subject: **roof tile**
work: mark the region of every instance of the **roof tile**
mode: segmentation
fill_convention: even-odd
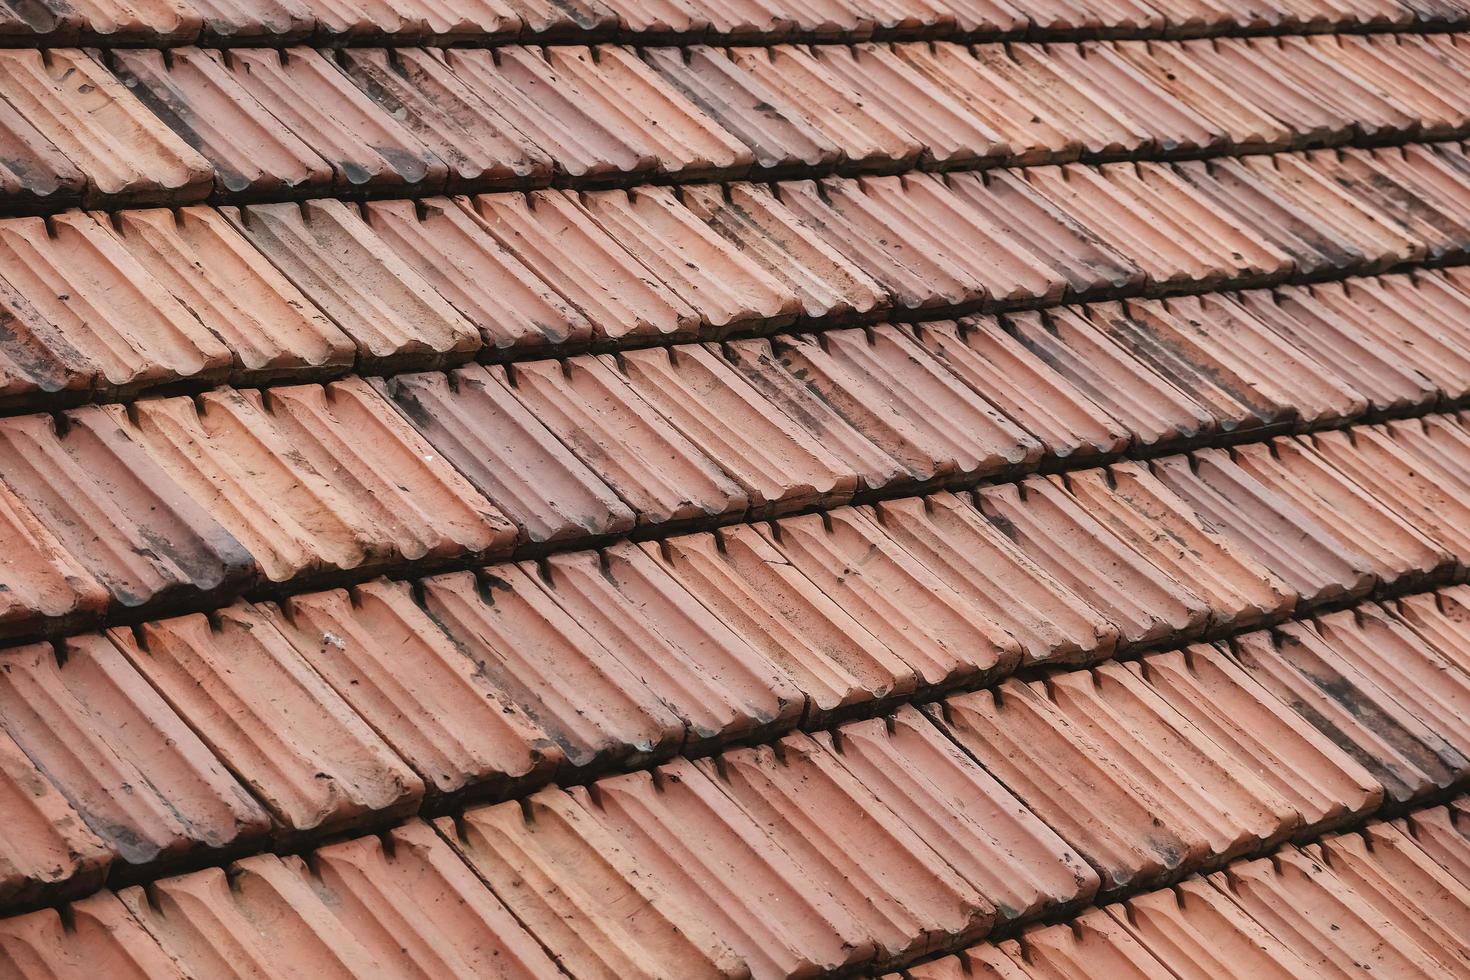
[[[29,121],[7,102],[0,106],[0,137],[4,142],[8,159],[0,163],[0,191],[7,201],[20,205],[56,205],[81,199],[86,180],[81,170]]]
[[[392,748],[419,773],[432,793],[499,796],[521,785],[542,781],[562,762],[561,750],[505,692],[495,687],[412,599],[408,585],[380,580],[346,589],[291,597],[262,611],[332,688],[382,735]]]
[[[93,634],[68,639],[59,651],[40,644],[6,651],[0,662],[0,725],[70,802],[87,826],[115,852],[117,864],[139,868],[223,853],[243,845],[259,846],[271,827],[267,814],[105,636]]]
[[[220,209],[253,245],[358,345],[358,368],[368,370],[380,365],[398,370],[420,368],[468,359],[480,346],[479,332],[413,270],[412,266],[373,232],[365,221],[342,202],[329,199]]]
[[[1112,157],[1129,152],[1152,150],[1161,137],[1167,139],[1168,134],[1152,131],[1125,106],[1115,100],[1124,93],[1117,76],[1106,80],[1101,87],[1090,82],[1078,69],[1089,70],[1089,66],[1079,58],[1066,59],[1064,44],[1053,49],[1037,45],[977,45],[971,52],[990,70],[1004,76],[1022,90],[1038,115],[1055,121],[1069,134],[1080,138],[1082,152],[1095,157]]]
[[[50,908],[0,921],[0,955],[11,963],[24,964],[20,970],[33,969],[46,976],[84,976],[92,972],[121,980],[185,980],[180,967],[158,944],[113,893],[104,891],[65,906],[65,920],[60,909]]]
[[[308,5],[300,0],[253,0],[249,4],[236,0],[189,0],[203,18],[202,37],[212,41],[239,44],[260,43],[269,45],[296,42],[306,37],[316,27],[316,19]]]
[[[140,442],[119,406],[86,406],[55,418],[32,415],[0,421],[0,444],[5,450],[0,477],[122,608],[148,608],[187,600],[202,594],[227,597],[254,576],[254,560],[241,543],[169,476]]]
[[[108,593],[64,547],[8,486],[0,481],[0,531],[9,545],[0,556],[0,637],[8,638],[33,632],[49,621],[61,626],[80,625],[100,615],[108,601]]]
[[[271,813],[283,838],[351,829],[393,820],[417,809],[425,785],[361,717],[344,702],[258,610],[242,603],[205,615],[194,615],[144,624],[131,633],[115,629],[108,634],[138,670]]]
[[[86,198],[137,203],[185,203],[208,195],[214,174],[207,160],[181,140],[139,102],[116,77],[81,50],[56,48],[45,51],[14,49],[0,51],[0,94],[87,176]]]
[[[1127,977],[1131,980],[1166,980],[1174,975],[1147,950],[1130,932],[1102,909],[1094,909],[1084,913],[1068,923],[1033,927],[1018,938],[1001,942],[998,947],[1015,963],[1023,964],[1028,976],[1059,980],[1093,970],[1108,976]]]
[[[683,743],[686,729],[676,706],[665,703],[620,658],[593,636],[519,565],[499,565],[474,573],[451,573],[423,581],[424,608],[488,681],[501,689],[560,746],[567,764],[579,768],[615,763],[629,765],[672,754]]]

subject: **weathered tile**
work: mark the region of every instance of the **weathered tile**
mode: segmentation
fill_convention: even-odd
[[[71,979],[101,974],[119,980],[183,980],[184,976],[178,964],[160,946],[112,892],[104,891],[64,906],[64,911],[51,907],[0,921],[0,960],[22,977],[46,976]]]
[[[0,482],[0,530],[9,545],[0,556],[0,637],[8,638],[38,632],[52,625],[64,628],[85,623],[100,616],[108,601],[108,592],[63,546],[6,484]]]

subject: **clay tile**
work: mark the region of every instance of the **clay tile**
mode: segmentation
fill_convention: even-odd
[[[618,26],[618,17],[614,12],[598,0],[505,0],[506,4],[523,22],[524,32],[540,40],[549,40],[564,37],[581,37],[588,33],[611,31]]]
[[[1422,244],[1425,258],[1431,262],[1463,258],[1470,220],[1465,207],[1451,196],[1461,194],[1470,184],[1459,179],[1448,194],[1433,185],[1432,174],[1419,174],[1392,165],[1393,154],[1346,150],[1312,151],[1304,155],[1303,161],[1332,183],[1373,208],[1391,229],[1411,241]]]
[[[609,829],[637,865],[639,875],[656,888],[664,901],[672,901],[734,948],[739,968],[757,976],[814,975],[870,962],[877,948],[869,927],[874,914],[851,908],[833,889],[831,878],[781,846],[732,796],[734,787],[695,764],[680,759],[651,774],[640,773],[600,782],[595,802],[586,791],[572,791],[584,807]]]
[[[238,230],[358,346],[358,368],[386,367],[395,370],[409,370],[465,360],[480,347],[479,332],[426,282],[355,213],[339,201],[321,200],[221,209]]]
[[[537,52],[515,45],[494,50],[450,48],[442,55],[453,74],[478,100],[494,109],[550,159],[554,171],[578,178],[605,178],[621,174],[647,174],[659,164],[647,139],[625,116],[630,111],[600,93],[589,94],[572,79],[563,76]]]
[[[435,191],[443,187],[448,173],[445,162],[388,112],[376,105],[323,55],[306,47],[281,49],[232,49],[224,63],[239,86],[330,165],[338,192],[396,189]]]
[[[1147,655],[1129,668],[1178,713],[1228,755],[1247,765],[1299,817],[1298,835],[1308,835],[1354,820],[1376,809],[1382,802],[1384,789],[1360,763],[1250,677],[1237,662],[1216,647],[1200,645],[1177,651]]]
[[[300,858],[263,854],[246,858],[225,868],[212,868],[119,891],[119,897],[133,917],[151,934],[188,977],[241,971],[267,975],[298,969],[314,976],[367,976],[384,973],[386,969],[327,904],[310,876],[297,870]],[[375,907],[386,912],[386,902]]]
[[[234,356],[232,379],[246,383],[282,379],[303,379],[344,373],[352,365],[356,350],[352,340],[336,326],[222,216],[213,209],[197,206],[174,210],[128,210],[114,215],[114,231],[134,257],[214,335],[224,342]]]
[[[63,426],[44,416],[15,417],[0,423],[0,443],[4,449],[0,478],[107,591],[118,606],[126,608],[161,606],[199,596],[227,597],[242,588],[255,572],[253,556],[208,511],[175,482],[143,446],[118,406],[80,408],[63,416]]]
[[[1261,322],[1324,365],[1365,396],[1372,410],[1396,414],[1426,410],[1441,394],[1434,384],[1398,351],[1371,332],[1364,322],[1366,310],[1356,307],[1345,284],[1325,284],[1321,286],[1293,286],[1274,292],[1262,290],[1239,293],[1233,298]],[[1343,315],[1338,312],[1339,305],[1351,308]],[[1335,304],[1332,297],[1341,297],[1345,303]]]
[[[1466,811],[1463,804],[1457,802],[1449,805],[1419,810],[1395,822],[1393,826],[1410,837],[1421,850],[1460,883],[1465,885],[1470,879],[1470,866],[1467,862],[1466,835],[1464,831]]]
[[[1036,107],[1036,114],[1062,127],[1081,141],[1082,152],[1095,157],[1111,157],[1142,152],[1156,152],[1160,144],[1170,142],[1171,133],[1153,128],[1132,114],[1136,103],[1120,104],[1116,99],[1126,93],[1138,96],[1137,81],[1125,72],[1110,78],[1100,86],[1091,82],[1087,76],[1095,71],[1081,55],[1067,58],[1068,45],[1051,46],[1016,44],[999,49],[987,48],[987,63],[993,70],[1001,70],[1022,89]],[[1147,83],[1143,83],[1143,92],[1148,93]]]
[[[881,287],[809,228],[767,190],[756,184],[717,185],[681,187],[678,194],[685,207],[733,245],[743,258],[757,265],[798,298],[801,313],[812,319],[866,314],[886,304],[887,298]]]
[[[80,169],[87,179],[86,199],[90,202],[151,203],[187,202],[204,198],[213,184],[213,170],[208,162],[150,112],[114,76],[84,52],[76,49],[50,49],[44,54],[34,50],[6,50],[0,53],[0,93],[16,110]]]
[[[95,634],[68,639],[60,656],[43,644],[0,653],[0,724],[68,800],[90,828],[116,852],[116,863],[155,872],[174,863],[226,852],[241,846],[258,846],[270,829],[269,817],[204,744],[106,638]]]
[[[195,615],[144,624],[134,634],[114,629],[109,636],[145,678],[269,810],[281,837],[288,840],[304,834],[338,832],[397,819],[418,808],[425,785],[360,716],[349,707],[256,608],[240,603],[206,616]]]
[[[1235,657],[1245,671],[1361,765],[1384,787],[1386,798],[1399,803],[1424,796],[1461,778],[1468,763],[1463,755],[1357,667],[1309,623],[1289,623],[1274,634],[1252,633],[1234,642]]]
[[[1219,38],[1206,41],[1185,41],[1181,46],[1200,61],[1214,76],[1228,79],[1232,89],[1263,109],[1294,133],[1295,142],[1338,142],[1352,133],[1354,120],[1330,93],[1313,91],[1302,86],[1303,74],[1310,78],[1314,69],[1300,63],[1309,59],[1284,57],[1276,38]],[[1314,73],[1320,78],[1331,70],[1317,65]],[[1300,62],[1295,69],[1287,63],[1293,60]]]
[[[1029,810],[1087,860],[1100,877],[1103,894],[1155,882],[1198,864],[1209,854],[1209,843],[1193,836],[1194,828],[1176,826],[1171,809],[1158,794],[1164,788],[1158,778],[1142,782],[1046,697],[1040,687],[1009,680],[993,690],[951,698],[944,707],[944,729],[995,778],[1008,788]]]
[[[477,215],[485,229],[585,317],[597,339],[612,339],[698,335],[700,316],[612,237],[570,196],[553,190],[525,194],[484,195],[461,200],[461,205]]]
[[[926,688],[1009,674],[1021,657],[1021,644],[978,605],[905,550],[862,510],[843,509],[819,515],[788,518],[760,530],[764,540],[869,632],[910,665]]]
[[[1462,658],[1466,640],[1466,628],[1470,623],[1470,587],[1458,585],[1388,601],[1383,605],[1394,618],[1411,628],[1418,636],[1446,658],[1457,661]]]
[[[236,0],[188,0],[204,19],[200,38],[226,47],[257,43],[269,46],[277,46],[301,41],[315,29],[317,21],[315,12],[307,0],[255,0],[247,5]]]
[[[819,504],[831,506],[847,502],[856,488],[858,476],[825,449],[815,437],[766,400],[722,358],[700,345],[630,352],[602,361],[622,375],[635,392],[741,485],[750,498],[752,512],[782,513]]]
[[[791,728],[802,714],[805,698],[757,649],[747,644],[683,589],[673,577],[635,545],[623,541],[602,551],[559,554],[547,560],[539,581],[553,599],[616,659],[645,682],[650,690],[682,717],[689,731],[684,750],[693,753],[700,747]],[[522,566],[529,579],[537,570]]]
[[[760,394],[783,412],[856,476],[860,487],[875,488],[911,479],[905,467],[872,441],[803,381],[787,371],[769,340],[748,340],[723,345],[719,353]]]
[[[1427,378],[1450,399],[1457,399],[1470,390],[1470,336],[1456,326],[1470,309],[1470,279],[1459,269],[1445,269],[1413,274],[1349,281],[1337,289],[1325,284],[1314,287],[1314,295],[1330,305],[1333,315],[1361,325],[1379,348],[1395,352]]]
[[[785,39],[804,27],[798,22],[810,16],[814,21],[823,17],[819,10],[824,4],[819,0],[817,12],[808,8],[797,9],[767,0],[685,0],[700,18],[708,18],[713,33],[738,40],[757,39],[775,41]]]
[[[388,3],[381,0],[302,0],[315,17],[315,33],[328,42],[359,42],[370,39],[411,40],[429,35],[430,29],[427,19],[434,4],[420,0],[407,0],[397,3]],[[445,19],[443,14],[437,12],[435,19],[442,23]]]
[[[1464,119],[1464,104],[1451,95],[1453,72],[1449,65],[1432,56],[1427,48],[1410,39],[1402,41],[1395,37],[1358,37],[1335,35],[1312,40],[1311,45],[1318,57],[1331,61],[1342,71],[1405,107],[1414,117],[1415,129],[1427,138],[1435,138],[1455,128],[1455,120]]]
[[[743,513],[750,503],[745,492],[709,458],[640,397],[612,368],[590,355],[561,362],[544,361],[516,364],[514,395],[585,464],[597,471],[636,513],[640,524],[651,525],[687,523]]]
[[[111,891],[103,891],[65,906],[65,920],[60,910],[46,909],[0,921],[0,955],[12,963],[23,963],[45,976],[82,976],[92,972],[121,980],[185,980],[181,969]]]
[[[995,908],[997,923],[1034,918],[1090,898],[1099,886],[1098,876],[1081,857],[912,706],[905,706],[888,718],[856,722],[813,736],[823,749],[934,850]]]
[[[8,159],[0,162],[0,191],[7,201],[22,206],[56,205],[75,202],[81,198],[87,181],[81,170],[30,122],[7,102],[0,106],[0,137],[4,142]]]
[[[816,56],[822,49],[791,45],[730,49],[728,55],[735,64],[784,97],[793,110],[840,148],[846,160],[879,168],[912,167],[926,147],[910,131],[902,113],[892,113],[889,107],[872,101],[850,81],[835,73]]]
[[[682,536],[643,545],[644,551],[729,628],[790,678],[808,701],[808,723],[846,707],[911,695],[916,685],[914,670],[779,553],[754,527],[738,526],[718,533]]]
[[[63,628],[80,625],[99,616],[108,603],[108,593],[104,588],[5,484],[0,483],[0,529],[9,545],[0,556],[0,639],[37,633],[52,622]]]
[[[982,936],[994,921],[994,909],[976,889],[924,842],[919,833],[864,786],[833,753],[824,751],[816,740],[804,734],[789,736],[778,745],[727,752],[717,764],[708,759],[697,763],[808,874],[853,913],[867,935],[876,942],[879,962],[921,954],[938,945],[949,945]]]
[[[396,752],[418,772],[432,793],[497,797],[544,780],[562,763],[562,751],[509,695],[489,682],[411,597],[409,585],[381,580],[346,589],[287,598],[280,609],[263,607],[272,623],[347,703],[382,734]]]
[[[435,577],[422,582],[426,610],[489,683],[504,691],[560,747],[568,767],[577,769],[618,764],[630,766],[672,754],[684,741],[686,729],[682,718],[609,649],[591,635],[518,565],[499,565],[474,573],[457,573]]]
[[[1002,942],[999,947],[1016,962],[1024,965],[1030,976],[1040,977],[1064,977],[1091,969],[1108,976],[1136,978],[1140,980],[1164,980],[1175,975],[1123,926],[1103,909],[1091,909],[1071,921],[1049,926],[1038,926],[1024,932],[1016,939]]]
[[[0,36],[12,45],[19,41],[21,46],[32,45],[41,42],[63,43],[74,42],[79,37],[84,16],[73,4],[61,9],[43,4],[5,4],[0,10]]]
[[[1103,615],[1038,565],[965,501],[947,492],[920,498],[905,498],[872,504],[870,514],[886,535],[1021,643],[1025,664],[1085,662],[1112,654],[1119,632]]]
[[[587,110],[606,120],[618,120],[630,143],[655,159],[657,171],[687,180],[703,177],[735,177],[746,173],[756,162],[751,150],[637,56],[631,48],[604,44],[596,47],[557,47],[545,49],[549,63],[564,76],[575,81],[589,98]]]
[[[416,819],[382,837],[364,837],[321,848],[307,858],[289,857],[282,862],[312,887],[328,917],[334,917],[373,958],[383,974],[403,975],[508,977],[549,980],[562,974],[550,957],[432,826]],[[315,920],[316,913],[302,919]]]
[[[383,384],[384,394],[442,456],[519,528],[521,541],[534,544],[625,532],[634,526],[634,514],[615,492],[565,446],[511,393],[504,369],[474,366],[443,374],[401,375]]]
[[[1210,626],[1219,629],[1238,629],[1288,616],[1296,603],[1296,593],[1203,520],[1140,464],[1124,461],[1106,469],[1067,474],[1064,485],[1092,517],[1177,581],[1186,584],[1206,601],[1210,611]]]
[[[1027,184],[1020,170],[996,170],[983,173],[959,173],[946,176],[946,187],[998,236],[1010,241],[1019,253],[1046,264],[1062,279],[1067,293],[1074,295],[1136,289],[1144,284],[1144,272]]]
[[[974,318],[959,322],[935,321],[911,327],[915,341],[974,390],[1043,443],[1047,458],[1076,461],[1122,453],[1130,440],[1126,429],[1042,359],[1007,334],[995,319]]]
[[[665,188],[641,188],[632,192],[616,190],[580,194],[580,204],[605,232],[699,315],[704,325],[700,335],[714,337],[728,330],[773,330],[792,323],[800,309],[798,295],[700,221]]]
[[[521,802],[468,809],[459,821],[441,820],[438,828],[463,859],[505,901],[507,909],[565,969],[579,975],[618,977],[666,975],[711,980],[739,974],[745,964],[724,938],[719,922],[701,919],[708,902],[692,907],[689,894],[670,886],[667,878],[684,870],[697,875],[697,860],[681,868],[666,857],[647,861],[602,820],[600,815],[561,789],[547,789]],[[677,832],[649,843],[655,852],[660,843],[673,849],[689,838],[708,842],[718,823],[710,814],[695,810]],[[652,804],[669,806],[668,794],[650,795]],[[671,788],[681,796],[689,791],[682,783]],[[726,894],[724,908],[736,907]],[[626,777],[647,782],[647,776]]]
[[[1456,564],[1450,552],[1431,540],[1330,461],[1329,455],[1313,446],[1320,437],[1280,439],[1267,443],[1239,446],[1230,450],[1233,461],[1260,483],[1287,498],[1306,512],[1342,546],[1365,555],[1377,580],[1405,589],[1449,574]]]
[[[681,49],[646,48],[641,55],[662,77],[752,151],[756,166],[769,170],[833,166],[841,159],[842,149],[805,121],[780,95],[751,74],[740,69],[724,53],[708,47],[694,46]]]
[[[1219,450],[1203,450],[1190,457],[1173,457],[1150,464],[1154,475],[1207,522],[1298,593],[1301,606],[1366,594],[1374,585],[1373,563],[1353,547],[1343,544],[1301,505],[1255,478]]]
[[[9,911],[72,895],[87,895],[101,888],[115,853],[87,827],[83,819],[8,734],[0,731],[0,805],[6,815],[7,833],[0,837],[0,908]]]
[[[648,37],[672,37],[679,40],[702,39],[711,28],[707,12],[698,3],[687,0],[655,0],[640,2],[633,0],[603,0],[604,4],[618,15],[619,26],[622,31]]]
[[[816,342],[798,337],[774,346],[780,365],[890,456],[904,463],[913,480],[921,482],[998,475],[1011,470],[1031,468],[1041,456],[1041,444],[982,399],[906,335],[890,325],[869,330],[830,331]]]
[[[1192,588],[1193,580],[1179,581],[1153,564],[1088,513],[1086,508],[1050,480],[1033,477],[1020,484],[982,489],[977,498],[983,515],[1034,561],[1105,615],[1119,630],[1124,644],[1145,644],[1162,642],[1203,631],[1211,610]]]
[[[1088,319],[1086,307],[1007,315],[1002,323],[1017,342],[1064,377],[1123,426],[1136,446],[1163,447],[1180,443],[1191,443],[1216,431],[1216,420],[1204,407],[1111,341]]]
[[[441,57],[425,50],[409,48],[383,49],[345,48],[338,63],[342,71],[385,111],[389,113],[448,167],[447,185],[450,190],[519,185],[543,185],[550,180],[551,160],[513,127],[492,105],[486,103],[449,69]]]
[[[18,329],[27,326],[31,344],[40,349],[35,359],[44,364],[49,357],[86,376],[90,384],[104,392],[128,393],[147,386],[184,380],[207,382],[225,377],[233,358],[224,344],[141,263],[112,231],[84,212],[70,211],[48,218],[17,218],[0,220],[0,277],[24,298],[10,301]],[[75,385],[76,381],[46,382],[45,387]]]

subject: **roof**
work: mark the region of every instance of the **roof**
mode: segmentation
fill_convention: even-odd
[[[431,3],[48,0],[0,7],[0,833],[0,978],[259,977],[967,977],[1470,976],[1470,8],[1442,0],[445,0]]]

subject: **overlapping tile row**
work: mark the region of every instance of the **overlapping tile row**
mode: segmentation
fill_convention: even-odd
[[[378,376],[453,365],[768,335],[897,317],[929,319],[980,309],[1041,308],[1080,298],[1172,294],[1370,273],[1413,264],[1462,264],[1470,250],[1470,159],[1458,143],[1388,149],[1316,151],[1179,163],[1072,164],[997,171],[577,192],[545,190],[350,204],[328,199],[290,203],[87,212],[0,219],[0,298],[8,325],[0,339],[0,408],[11,413],[95,401],[126,401],[150,389],[328,380],[354,371]],[[1240,362],[1258,357],[1316,375],[1294,348],[1316,351],[1325,332],[1352,333],[1358,349],[1325,345],[1336,370],[1401,409],[1416,397],[1394,362],[1428,362],[1438,374],[1464,367],[1458,336],[1377,350],[1372,317],[1341,307],[1394,305],[1383,289],[1366,282],[1360,294],[1299,296],[1287,317],[1272,294],[1259,294],[1249,317],[1212,298],[1170,301],[1217,321],[1209,332],[1177,326],[1168,345],[1208,351],[1211,367],[1188,380],[1205,403],[1236,398],[1204,373],[1240,371]],[[1072,334],[1066,311],[1013,319],[1026,344],[1054,348]],[[1454,270],[1411,290],[1406,302],[1455,315],[1463,275]],[[1171,314],[1091,311],[1119,345],[1142,345],[1130,316],[1154,322]],[[1315,411],[1341,411],[1351,398],[1315,384],[1303,394]],[[920,342],[944,344],[960,372],[985,370],[961,346],[931,337],[920,327]],[[1160,363],[1197,355],[1151,349],[1144,356]],[[1262,377],[1256,403],[1283,395]],[[1101,387],[1097,399],[1130,397]]]
[[[1398,30],[1461,24],[1470,19],[1470,10],[1452,1],[1361,0],[1349,5],[1303,0],[1261,6],[1205,0],[1132,0],[912,0],[893,4],[864,0],[829,0],[817,4],[778,0],[661,0],[651,3],[628,0],[486,0],[476,3],[437,4],[421,0],[389,6],[362,1],[329,4],[291,0],[244,6],[209,0],[157,0],[148,4],[101,0],[67,3],[7,4],[0,20],[0,39],[11,45],[77,43],[166,47],[201,41],[212,46],[287,45],[309,39],[340,46],[389,41],[436,44],[595,40],[613,38],[680,43],[803,40],[860,42],[876,37],[926,38],[1075,35],[1199,36],[1226,32],[1343,29]]]
[[[503,799],[546,783],[718,753],[732,743],[765,743],[968,688],[942,702],[944,723],[984,766],[1112,881],[1167,877],[1389,799],[1406,805],[1459,786],[1470,752],[1461,728],[1470,695],[1470,586],[1362,606],[1375,587],[1395,593],[1465,576],[1470,435],[1453,416],[1437,416],[1001,483],[966,495],[942,492],[458,571],[248,602],[0,651],[0,730],[12,744],[5,784],[33,823],[0,858],[0,893],[12,906],[91,889],[108,870],[121,879],[383,824],[467,798]],[[1144,732],[1156,698],[1138,685],[1168,688],[1211,740],[1274,756],[1248,770],[1297,782],[1239,790],[1224,818],[1193,797],[1141,803],[1159,766],[1110,739],[1106,712]],[[1371,775],[1372,791],[1355,803],[1323,794],[1303,802],[1297,742],[1333,745]],[[229,432],[246,404],[178,405],[141,418],[146,440],[157,425]],[[1081,808],[1075,794],[1104,785],[1084,772],[1026,762],[1044,744],[1050,757],[1074,750],[1115,775],[1116,805]],[[280,425],[315,404],[314,425],[370,427],[348,390],[331,399],[282,398]],[[279,490],[239,533],[320,526],[365,495],[292,525],[292,494]],[[1170,772],[1196,772],[1207,758],[1244,780],[1209,746],[1184,751],[1160,741]],[[1088,669],[1116,654],[1222,637],[1231,643]],[[1273,721],[1250,698],[1291,707],[1293,731],[1253,742]],[[1402,468],[1418,476],[1388,495],[1357,472],[1391,475]],[[207,465],[269,468],[226,443]],[[322,444],[294,428],[300,449],[279,458],[310,459]],[[1114,838],[1078,818],[1079,809],[1108,818]],[[216,509],[222,520],[246,519],[226,493]],[[1069,671],[1031,682],[1007,677],[1052,669]],[[1167,835],[1156,826],[1165,807],[1179,823]],[[1119,684],[1111,708],[1087,700]],[[1128,811],[1145,820],[1136,833],[1123,828]],[[1251,822],[1265,806],[1275,823]]]
[[[1099,946],[1095,954],[1148,961],[1162,937],[1209,921],[1291,942],[1312,935],[1311,956],[1335,962],[1386,918],[1413,938],[1375,955],[1460,966],[1464,929],[1442,930],[1433,915],[1410,916],[1404,903],[1429,902],[1432,913],[1463,907],[1466,817],[1459,806],[1427,808],[1466,776],[1463,721],[1433,745],[1397,726],[1430,724],[1429,714],[1370,681],[1374,668],[1441,674],[1443,703],[1470,689],[1469,648],[1431,646],[1427,635],[1464,637],[1464,588],[1424,599],[1417,613],[1347,613],[1298,624],[1338,675],[1302,670],[1345,714],[1372,707],[1353,729],[1325,722],[1305,699],[1281,697],[1257,650],[1200,645],[971,694],[697,759],[681,758],[569,788],[549,786],[505,803],[475,804],[283,857],[261,852],[218,866],[91,893],[67,904],[0,920],[0,966],[21,977],[112,961],[141,975],[212,975],[226,964],[271,973],[290,968],[355,975],[553,976],[555,964],[573,976],[802,976],[899,964],[1021,928],[1020,938],[966,954],[1019,959],[1033,970]],[[106,711],[90,715],[142,785],[163,795],[187,770],[196,781],[179,815],[228,794],[242,760],[216,726],[198,735],[224,753],[231,776],[148,752],[172,713],[161,703],[144,733]],[[6,673],[6,702],[33,696],[41,683],[82,703],[91,679],[155,657],[177,665],[181,630],[143,646],[114,635],[80,657]],[[80,767],[39,751],[41,720],[15,738],[55,773],[74,775],[50,804],[83,810],[57,848],[95,844],[80,821],[103,824]],[[1450,769],[1435,791],[1398,785],[1411,752]],[[1073,933],[1025,924],[1108,902],[1123,903],[1083,914]],[[260,829],[238,787],[232,825],[242,837]],[[267,781],[292,762],[289,757],[251,788],[279,818]],[[1406,817],[1363,826],[1387,799]],[[198,747],[186,728],[170,746],[181,758]],[[366,766],[358,741],[337,751]],[[29,841],[47,840],[46,827],[25,827]],[[1300,914],[1315,924],[1280,934]],[[1376,646],[1384,632],[1398,636],[1391,651]],[[1314,920],[1349,910],[1348,922]],[[173,667],[146,666],[152,680]]]
[[[1276,574],[1313,602],[1361,592],[1374,581],[1431,582],[1470,547],[1458,524],[1466,436],[1456,415],[1433,414],[1470,396],[1470,299],[1463,270],[1445,269],[1239,293],[1102,303],[1043,311],[620,352],[254,389],[230,388],[0,419],[0,515],[16,543],[0,561],[0,636],[12,640],[68,633],[121,613],[132,620],[173,610],[214,608],[259,585],[302,588],[566,550],[627,536],[654,537],[885,498],[1190,449],[1196,456],[1151,464],[1179,499],[1138,505],[1191,538],[1189,508],[1265,542],[1309,518],[1324,524],[1322,551],[1282,556]],[[1142,643],[1203,622],[1197,607],[1152,620],[1122,613]],[[1260,482],[1280,499],[1245,517],[1230,517],[1226,501],[1253,497]],[[1364,545],[1331,533],[1344,513],[1377,529]],[[1112,508],[1108,495],[1074,473],[1071,492],[1096,507]],[[1104,522],[1126,540],[1134,517],[1114,507]],[[1222,452],[1207,446],[1261,441],[1282,432],[1302,438]],[[1225,619],[1237,623],[1262,596],[1239,594]],[[1335,546],[1367,549],[1348,567],[1332,553]],[[1052,482],[1031,479],[1014,492],[1051,494]],[[1174,565],[1180,580],[1207,582],[1200,570]],[[1365,428],[1361,423],[1380,416],[1420,417]],[[113,243],[112,233],[94,222],[88,234]],[[993,490],[995,520],[1010,506]],[[1075,580],[1071,590],[1091,596],[1095,585]],[[1017,524],[1017,537],[1049,532]]]
[[[1057,977],[1208,977],[1228,975],[1304,978],[1379,975],[1437,977],[1463,974],[1470,966],[1469,878],[1465,873],[1469,813],[1461,801],[1283,850],[1271,858],[1238,862],[1217,872],[1083,913],[1066,923],[1028,928],[1014,938],[981,945],[907,969],[891,980],[959,980],[964,977],[991,976],[1026,980]]]
[[[494,48],[237,48],[0,50],[0,123],[12,148],[0,173],[0,210],[51,214],[67,206],[265,202],[349,196],[404,198],[504,189],[823,176],[838,172],[966,169],[1115,159],[1229,155],[1361,142],[1454,139],[1470,132],[1470,103],[1463,95],[1470,57],[1466,34],[1394,34],[1028,43],[880,42],[752,47],[509,46]]]

